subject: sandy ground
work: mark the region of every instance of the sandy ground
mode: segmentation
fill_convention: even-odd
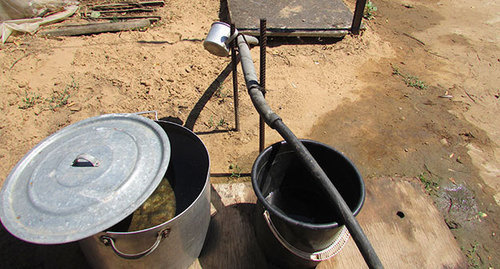
[[[397,1],[377,0],[375,18],[366,22],[366,30],[359,36],[346,36],[343,40],[279,39],[270,40],[267,52],[267,82],[269,103],[298,137],[319,140],[340,149],[357,165],[367,181],[372,177],[402,175],[419,178],[435,201],[472,267],[500,268],[498,227],[500,195],[500,98],[500,57],[499,53],[500,3],[490,0]],[[240,131],[234,131],[232,79],[217,78],[230,63],[230,58],[219,58],[204,51],[202,44],[211,24],[225,15],[218,0],[172,1],[167,1],[160,13],[163,19],[155,26],[145,31],[112,33],[89,36],[46,39],[38,36],[22,35],[12,37],[9,43],[0,46],[0,90],[2,94],[0,132],[0,181],[4,180],[21,157],[44,138],[65,126],[90,117],[108,113],[122,113],[157,110],[160,117],[178,121],[197,132],[208,148],[211,158],[211,173],[248,173],[258,153],[258,117],[246,93],[240,69],[239,83],[240,109]],[[266,145],[282,140],[276,132],[267,128]],[[250,180],[248,177],[211,177],[213,182]],[[404,79],[414,79],[413,84],[421,83],[422,89],[406,85]],[[252,49],[254,61],[258,64],[259,48]],[[76,22],[79,18],[73,18],[66,23]],[[354,0],[347,3],[353,9]]]

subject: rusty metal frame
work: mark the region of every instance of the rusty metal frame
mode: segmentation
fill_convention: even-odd
[[[360,31],[361,27],[361,24],[363,16],[366,3],[366,0],[357,0],[353,18],[352,26],[351,27],[351,31],[353,34],[358,35]]]

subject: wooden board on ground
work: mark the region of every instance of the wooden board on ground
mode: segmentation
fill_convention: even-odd
[[[265,18],[267,22],[268,36],[318,36],[341,37],[345,36],[351,27],[353,15],[346,5],[340,0],[274,0],[266,1],[258,0],[254,1],[240,0],[228,0],[228,5],[230,21],[235,24],[236,28],[245,34],[258,35],[260,27],[259,22],[261,18]]]
[[[38,33],[43,36],[69,36],[84,35],[101,33],[108,32],[114,32],[130,30],[134,30],[150,26],[152,22],[148,19],[135,19],[133,20],[120,22],[96,23],[77,25],[73,25],[61,27],[54,29],[45,30]]]
[[[431,200],[422,190],[418,181],[412,179],[390,178],[367,179],[366,186],[366,202],[357,218],[386,268],[467,268],[466,260],[440,214],[433,204]],[[270,268],[262,252],[256,242],[253,229],[253,211],[256,198],[250,183],[214,184],[214,189],[212,193],[212,203],[217,211],[212,218],[204,249],[197,262],[193,264],[190,268]],[[319,264],[318,268],[368,268],[351,238],[341,252],[333,258]]]
[[[422,190],[419,182],[411,179],[390,178],[366,179],[366,201],[357,218],[386,268],[467,268],[466,260],[441,216],[430,199]],[[212,195],[213,212],[208,233],[201,255],[189,268],[271,268],[256,241],[253,225],[256,198],[250,183],[235,183],[231,184],[213,184]],[[4,268],[64,268],[68,267],[85,269],[89,267],[83,254],[80,250],[77,242],[60,245],[39,245],[27,243],[12,236],[0,225],[0,257]],[[321,262],[317,268],[363,268],[367,267],[351,238],[340,253],[332,259]]]

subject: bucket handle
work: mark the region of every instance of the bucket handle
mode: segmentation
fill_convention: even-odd
[[[350,235],[346,227],[342,225],[341,231],[337,233],[336,237],[331,245],[324,249],[316,252],[311,253],[300,250],[295,247],[286,240],[279,232],[274,225],[271,219],[270,214],[268,210],[264,210],[263,215],[269,228],[279,242],[284,247],[289,251],[295,255],[303,259],[308,260],[319,262],[320,261],[326,260],[338,254],[348,241]]]
[[[128,254],[121,251],[116,247],[114,239],[112,237],[105,235],[101,236],[101,241],[107,246],[111,246],[111,247],[115,253],[117,255],[122,258],[127,259],[138,259],[148,255],[152,253],[159,245],[162,240],[163,239],[167,237],[170,231],[169,227],[166,229],[158,232],[158,234],[155,242],[151,247],[146,250],[139,253],[133,254]]]

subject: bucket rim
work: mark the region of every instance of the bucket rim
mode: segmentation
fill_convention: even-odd
[[[317,223],[317,224],[300,221],[290,217],[281,212],[274,206],[267,202],[259,188],[255,176],[257,172],[257,161],[270,151],[276,146],[288,144],[284,139],[271,145],[264,149],[258,156],[252,167],[251,176],[252,186],[259,202],[268,210],[274,215],[286,222],[294,225],[311,229],[326,229],[335,228],[341,226],[338,222],[322,223]],[[315,140],[305,139],[298,139],[305,144],[313,144],[322,146],[336,153],[350,165],[358,176],[361,190],[360,198],[353,213],[354,217],[358,214],[363,206],[365,201],[366,191],[365,184],[359,171],[353,163],[352,161],[339,151],[328,145]]]
[[[219,24],[229,27],[230,27],[230,24],[222,21],[216,21],[212,23],[211,26]]]

